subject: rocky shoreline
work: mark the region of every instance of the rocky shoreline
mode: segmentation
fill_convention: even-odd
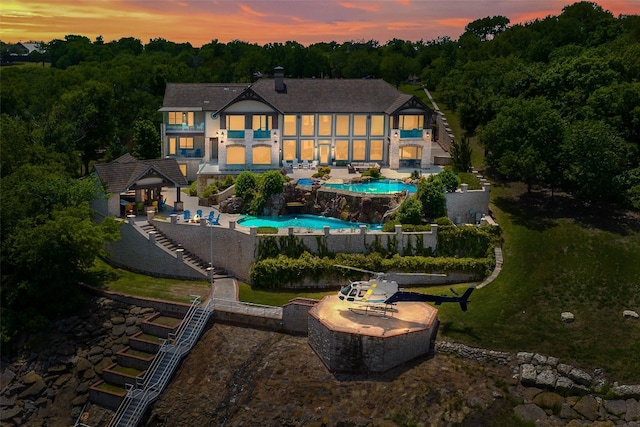
[[[431,415],[420,417],[410,411],[406,416],[429,421],[430,425],[476,425],[471,420],[490,419],[490,408],[511,406],[511,414],[539,425],[562,426],[594,425],[640,427],[640,385],[621,385],[607,380],[600,370],[590,372],[565,364],[553,357],[523,352],[515,354],[468,347],[462,344],[438,341],[435,356],[402,369],[402,373],[385,375],[382,383],[374,379],[350,378],[344,381],[330,375],[306,343],[305,338],[215,324],[205,333],[172,382],[152,412],[158,418],[165,407],[175,412],[180,401],[174,393],[186,398],[185,405],[193,405],[195,400],[188,395],[199,395],[193,384],[201,384],[204,395],[226,395],[231,379],[239,374],[233,363],[247,370],[248,360],[254,360],[260,346],[250,347],[251,340],[271,343],[269,350],[261,350],[264,363],[245,375],[252,380],[252,390],[259,390],[263,381],[273,389],[266,397],[270,405],[286,410],[286,398],[303,393],[311,378],[292,366],[314,366],[318,384],[332,383],[350,395],[361,393],[357,387],[367,389],[367,398],[379,403],[381,413],[365,422],[349,415],[357,411],[346,410],[339,420],[353,426],[383,425],[385,405],[402,405],[387,396],[383,389],[421,387],[421,378],[438,397],[437,408],[456,408],[450,411],[434,412],[426,401],[422,412],[431,411]],[[92,297],[83,312],[53,324],[47,334],[33,338],[29,343],[31,350],[12,360],[3,358],[0,375],[0,427],[21,426],[70,426],[80,419],[88,425],[98,427],[108,424],[114,412],[91,405],[86,412],[89,387],[96,382],[104,369],[115,362],[115,354],[127,346],[130,337],[140,331],[140,324],[153,313],[152,309],[119,303],[103,297]],[[238,359],[234,362],[228,354],[216,358],[215,365],[220,382],[205,383],[196,377],[210,375],[202,361],[233,340],[238,342],[229,351]],[[259,376],[268,372],[269,361],[278,360],[284,365],[263,380]],[[283,385],[276,382],[277,372],[290,372],[294,377],[289,376]],[[195,425],[183,410],[181,422],[167,425]],[[244,415],[238,412],[236,420],[227,418],[226,425],[240,425]],[[293,409],[287,419],[294,420],[303,413]],[[450,375],[466,363],[463,374]],[[260,399],[252,398],[246,406],[257,405]],[[261,406],[255,406],[253,414],[266,410]],[[218,414],[208,414],[209,422],[214,422]],[[328,423],[339,418],[325,416]],[[332,402],[325,397],[321,400],[330,406]],[[278,345],[289,350],[278,353]],[[296,348],[296,356],[292,355],[291,348]],[[247,384],[234,384],[243,389]],[[286,393],[275,392],[284,387]],[[292,367],[286,368],[290,358]]]

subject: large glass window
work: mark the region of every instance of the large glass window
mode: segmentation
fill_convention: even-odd
[[[366,152],[366,141],[364,140],[354,140],[353,143],[353,155],[352,160],[357,161],[363,161],[365,160]]]
[[[287,160],[290,161],[296,158],[297,158],[296,149],[296,140],[283,140],[282,144],[283,150],[283,160]]]
[[[289,136],[293,136],[297,135],[297,119],[296,115],[285,115],[284,118],[284,122],[283,135]]]
[[[422,155],[422,147],[418,146],[403,146],[405,147],[400,147],[399,152],[399,158],[402,160],[417,159],[421,159]]]
[[[424,117],[421,115],[399,115],[399,129],[404,130],[423,129]]]
[[[187,165],[185,164],[179,164],[179,168],[182,174],[182,175],[186,177],[187,173]]]
[[[227,130],[233,131],[244,130],[245,130],[245,119],[244,115],[229,115],[227,116],[226,117],[226,124]]]
[[[268,131],[272,129],[272,116],[264,115],[253,115],[252,122],[252,128],[255,132],[256,130],[260,131]]]
[[[253,164],[267,165],[271,163],[271,151],[270,147],[266,146],[254,146],[252,152]]]
[[[315,143],[314,140],[301,140],[301,153],[300,160],[313,160],[314,156],[314,147]]]
[[[345,136],[349,135],[349,115],[336,115],[336,136]]]
[[[330,115],[319,115],[318,120],[318,135],[323,136],[330,136],[332,133],[332,116]]]
[[[192,137],[180,137],[179,140],[179,148],[182,149],[193,149],[194,147],[194,138]]]
[[[180,125],[182,124],[190,126],[194,126],[194,112],[168,112],[168,125]]]
[[[382,161],[383,159],[383,140],[371,140],[370,143],[369,159],[372,161]]]
[[[168,143],[169,144],[168,149],[168,154],[170,155],[174,155],[176,154],[177,138],[175,137],[170,137]]]
[[[371,118],[371,122],[370,135],[373,136],[383,136],[384,134],[384,122],[385,116],[383,115],[372,115]]]
[[[336,140],[335,145],[335,160],[339,161],[340,160],[348,160],[349,158],[349,141],[347,140]]]
[[[237,165],[245,164],[245,146],[231,146],[227,147],[227,164],[239,164]]]
[[[366,124],[366,119],[367,119],[365,115],[354,115],[353,118],[353,135],[356,136],[365,136],[366,134],[367,129]]]
[[[313,115],[302,115],[301,118],[301,135],[304,136],[311,136],[315,135],[315,116]]]
[[[168,112],[168,123],[169,125],[182,124],[182,112]]]

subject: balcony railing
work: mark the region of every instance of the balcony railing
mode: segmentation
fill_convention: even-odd
[[[422,138],[423,136],[423,130],[421,129],[413,129],[411,130],[400,130],[400,138]]]
[[[244,139],[245,137],[245,131],[243,130],[228,130],[227,133],[227,137],[230,139]]]
[[[192,126],[185,124],[166,124],[166,131],[173,132],[204,132],[205,123],[203,122]]]
[[[254,130],[253,133],[253,138],[256,139],[269,139],[271,136],[271,131],[269,130]]]

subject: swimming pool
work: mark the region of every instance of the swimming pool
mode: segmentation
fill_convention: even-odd
[[[380,229],[382,225],[343,221],[332,217],[327,217],[305,214],[299,215],[289,215],[274,217],[260,217],[246,216],[237,221],[238,225],[250,227],[261,227],[266,226],[280,228],[286,228],[291,227],[308,229],[321,230],[327,225],[332,229],[340,229],[359,228],[361,224],[366,226],[370,229]]]
[[[347,183],[323,183],[323,188],[329,188],[339,190],[343,190],[357,193],[380,194],[390,194],[402,192],[404,190],[410,193],[415,193],[417,190],[417,186],[412,184],[408,184],[399,180],[383,179],[378,180],[373,180],[365,182]],[[299,185],[311,185],[322,181],[307,179],[300,179],[298,182]]]

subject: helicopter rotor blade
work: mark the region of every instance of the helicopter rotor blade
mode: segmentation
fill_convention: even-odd
[[[459,293],[454,290],[456,289],[450,288],[450,290],[454,295],[459,296]]]
[[[336,265],[336,267],[352,270],[370,274],[375,275],[381,275],[385,273],[371,271],[369,270],[359,268],[355,267],[348,266],[342,265]]]

